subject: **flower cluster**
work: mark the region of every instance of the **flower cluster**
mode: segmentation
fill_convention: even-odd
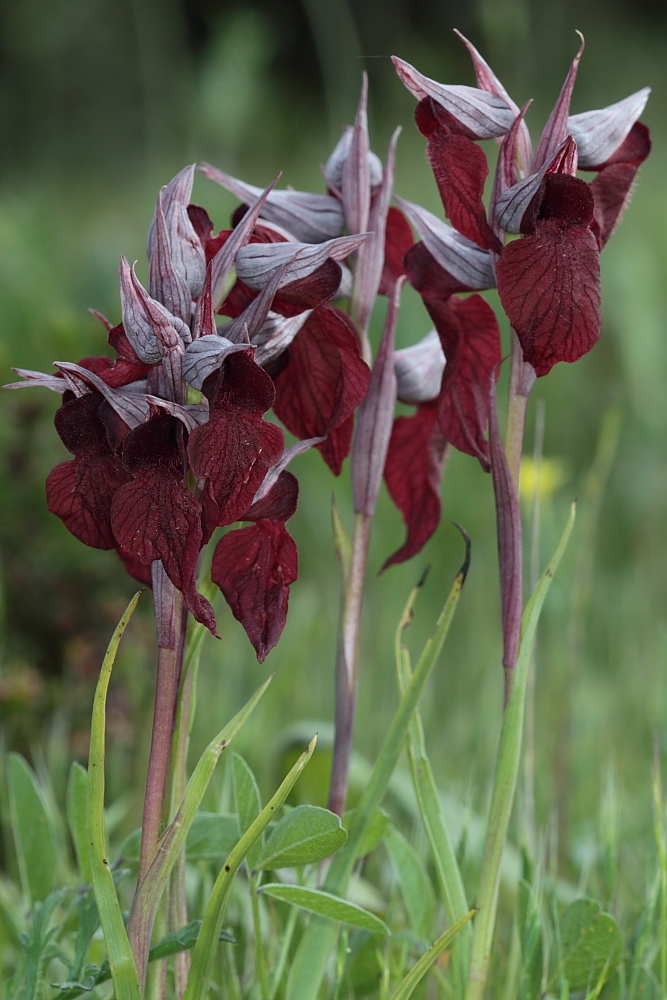
[[[296,507],[298,486],[286,467],[292,457],[313,444],[336,475],[351,447],[355,409],[363,403],[352,470],[356,504],[373,506],[383,467],[388,490],[407,523],[407,540],[385,565],[415,555],[438,525],[440,479],[448,445],[474,456],[489,470],[489,388],[497,376],[503,352],[495,314],[478,291],[496,287],[526,360],[539,377],[559,361],[574,361],[594,345],[600,329],[598,256],[621,214],[637,169],[649,150],[648,132],[637,120],[648,95],[647,89],[601,111],[569,116],[569,104],[581,51],[577,55],[534,155],[523,115],[475,49],[464,38],[473,58],[478,87],[437,84],[400,59],[394,60],[399,77],[419,102],[415,114],[450,225],[402,198],[391,208],[395,134],[384,166],[369,149],[364,88],[354,127],[347,128],[325,167],[326,194],[256,188],[205,164],[200,171],[241,199],[231,227],[216,234],[205,210],[190,203],[195,167],[186,167],[160,192],[148,239],[147,288],[124,258],[120,268],[121,322],[115,325],[102,318],[114,356],[57,363],[54,376],[20,370],[25,385],[43,385],[64,395],[54,423],[73,459],[54,468],[47,481],[48,506],[77,538],[96,548],[115,549],[132,575],[156,586],[166,577],[181,594],[189,611],[215,634],[214,611],[195,586],[201,552],[217,528],[248,521],[216,542],[211,574],[263,660],[284,626],[289,589],[297,574],[297,549],[285,526]],[[393,333],[403,275],[420,293],[436,328],[415,346],[393,353]],[[391,296],[387,330],[369,389],[371,355],[367,331],[377,294]],[[482,199],[489,166],[477,141],[492,138],[501,145],[488,213]],[[298,442],[285,449],[282,429],[265,417],[270,408]],[[418,408],[391,423],[397,398]],[[578,168],[597,172],[591,185],[576,176]],[[332,303],[336,298],[349,302],[347,313]]]

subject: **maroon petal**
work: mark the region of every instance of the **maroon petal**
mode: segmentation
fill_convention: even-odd
[[[463,235],[484,249],[500,250],[502,245],[488,225],[482,199],[485,181],[489,171],[485,154],[468,136],[459,133],[452,127],[455,123],[450,114],[439,108],[431,98],[426,98],[417,106],[416,113],[418,128],[428,137],[427,155],[433,171],[445,211],[453,226]]]
[[[248,352],[229,355],[223,365],[220,376],[210,395],[211,408],[209,422],[193,431],[188,441],[188,455],[194,474],[207,481],[203,501],[204,536],[206,541],[216,526],[229,524],[241,517],[250,505],[269,468],[279,459],[283,449],[283,433],[278,427],[264,420],[263,413],[272,405],[274,393],[272,380],[255,362]],[[216,380],[215,376],[204,385],[204,391],[210,390],[209,382]]]
[[[276,394],[274,413],[297,438],[325,437],[344,424],[364,397],[370,376],[369,368],[360,357],[356,332],[351,322],[345,314],[329,306],[323,306],[314,311],[281,358],[282,366],[275,376]],[[333,450],[324,442],[317,446],[334,473],[338,474],[342,460],[347,452],[341,455],[340,444],[346,441],[349,449],[346,428],[345,439]]]
[[[478,458],[485,471],[489,470],[488,444],[486,435],[489,413],[488,385],[495,378],[501,359],[500,335],[495,314],[489,304],[477,294],[464,299],[453,297],[445,303],[424,298],[438,331],[446,360],[439,400],[438,416],[441,429],[448,441],[459,450]]]
[[[440,264],[433,256],[427,248],[425,243],[417,243],[406,253],[404,261],[408,280],[412,287],[423,295],[430,295],[446,299],[454,293],[472,291],[471,287],[459,280]]]
[[[595,201],[595,221],[598,228],[598,241],[601,249],[618,223],[631,195],[632,185],[639,167],[650,152],[651,143],[648,129],[641,123],[636,123],[623,143],[608,162],[600,168],[600,172],[592,182],[591,187]]]
[[[278,642],[286,620],[290,585],[297,577],[298,559],[296,546],[283,524],[264,519],[253,525],[227,533],[216,546],[211,569],[212,579],[221,589],[234,615],[243,626],[261,662]]]
[[[379,289],[380,294],[389,295],[397,279],[405,273],[404,257],[414,243],[411,227],[403,214],[398,208],[391,206],[388,210],[386,224],[384,255],[384,266]]]
[[[399,417],[394,421],[384,473],[386,484],[391,497],[402,515],[407,527],[407,537],[403,546],[387,559],[382,568],[405,561],[419,552],[438,526],[441,512],[440,485],[446,455],[447,443],[438,423],[437,404],[430,403],[419,406],[415,414],[408,417]]]
[[[53,469],[47,478],[46,485],[47,506],[49,511],[57,515],[73,535],[85,544],[100,549],[113,549],[116,543],[111,527],[111,507],[115,494],[129,479],[119,458],[112,455],[99,455],[91,454],[60,464]]]
[[[600,301],[599,260],[597,243],[588,223],[592,221],[593,197],[589,186],[579,179],[554,174],[545,179],[547,193],[535,229],[535,235],[516,240],[505,247],[497,266],[498,289],[502,305],[521,342],[524,357],[535,369],[538,376],[545,375],[557,361],[573,362],[590,350],[600,335]]]
[[[578,31],[581,41],[579,49],[572,63],[558,98],[541,136],[533,163],[533,170],[538,171],[553,154],[565,138],[568,132],[568,120],[570,101],[576,78],[579,64],[584,48],[583,36]]]

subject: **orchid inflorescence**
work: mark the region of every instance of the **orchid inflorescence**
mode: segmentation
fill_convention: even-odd
[[[478,86],[449,86],[430,80],[400,58],[393,59],[400,79],[417,99],[416,119],[449,223],[398,196],[391,207],[395,134],[384,167],[368,146],[365,86],[354,126],[347,129],[324,168],[327,194],[256,188],[205,164],[198,169],[241,199],[230,228],[216,233],[206,210],[190,203],[195,167],[187,166],[160,192],[148,237],[148,278],[145,287],[124,257],[120,267],[121,323],[101,319],[115,356],[56,363],[55,375],[20,370],[19,386],[42,385],[63,395],[55,427],[73,459],[58,465],[47,478],[47,505],[76,537],[94,548],[115,549],[132,575],[155,588],[159,627],[159,592],[170,580],[194,617],[216,634],[215,614],[195,584],[201,553],[217,528],[248,521],[218,540],[212,558],[211,575],[244,627],[261,661],[278,640],[285,621],[290,585],[297,576],[297,549],[285,525],[296,509],[298,485],[286,466],[293,457],[314,445],[336,475],[352,445],[355,411],[360,410],[351,467],[356,508],[371,514],[381,474],[407,525],[407,540],[385,565],[406,559],[418,552],[438,525],[440,476],[449,445],[476,457],[487,472],[490,467],[488,431],[492,394],[503,356],[496,314],[477,292],[494,287],[520,344],[528,377],[544,376],[557,361],[573,362],[593,347],[600,332],[599,256],[628,199],[635,172],[650,150],[647,128],[638,122],[648,95],[648,88],[602,110],[568,115],[582,44],[534,153],[523,115],[475,48],[463,38],[472,56]],[[435,328],[413,347],[392,351],[401,285],[405,279],[421,294]],[[373,375],[367,330],[378,293],[392,301]],[[494,139],[501,147],[487,212],[482,199],[489,167],[477,140]],[[286,448],[282,430],[265,416],[270,409],[298,442]],[[417,406],[414,414],[393,419],[396,399]],[[591,184],[577,176],[577,170],[596,172]]]

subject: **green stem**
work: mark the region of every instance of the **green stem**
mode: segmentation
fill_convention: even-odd
[[[342,816],[347,795],[358,686],[358,642],[364,583],[372,518],[364,513],[356,513],[355,517],[349,570],[344,575],[344,591],[336,662],[335,679],[336,700],[335,709],[335,728],[332,770],[328,806],[330,810]]]
[[[264,948],[259,897],[258,892],[259,877],[255,876],[250,878],[250,891],[253,923],[255,939],[255,946],[256,968],[260,986],[262,1000],[270,1000],[270,991],[266,959]]]

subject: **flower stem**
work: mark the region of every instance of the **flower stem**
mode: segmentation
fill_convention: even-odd
[[[349,569],[344,578],[344,590],[337,652],[335,676],[336,701],[335,706],[335,728],[332,769],[328,807],[339,815],[343,813],[347,794],[358,685],[358,641],[364,581],[372,519],[368,514],[356,513],[355,518]]]

